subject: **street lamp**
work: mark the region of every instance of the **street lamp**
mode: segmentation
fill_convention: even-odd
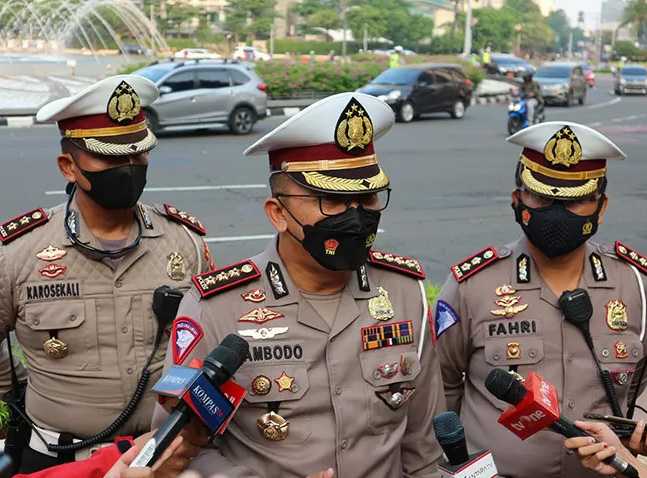
[[[514,29],[517,34],[517,44],[516,48],[517,54],[519,57],[521,54],[521,34],[523,30],[523,25],[521,24],[516,24],[514,28]]]

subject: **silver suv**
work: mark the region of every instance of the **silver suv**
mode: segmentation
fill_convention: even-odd
[[[168,61],[154,64],[133,72],[154,82],[160,90],[160,98],[146,110],[149,123],[154,132],[167,131],[184,131],[211,128],[225,123],[234,134],[246,134],[251,132],[256,121],[266,117],[268,112],[266,86],[259,76],[246,64],[216,60],[194,60],[181,62]]]

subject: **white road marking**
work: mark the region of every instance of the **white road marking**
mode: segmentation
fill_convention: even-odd
[[[592,105],[584,107],[587,109],[595,109],[613,105],[618,103],[622,101],[622,98],[615,98],[611,100],[606,102]]]
[[[267,240],[271,239],[276,236],[273,234],[262,234],[258,235],[234,236],[212,237],[208,237],[203,240],[208,243],[213,243],[236,242],[248,241],[259,240]],[[386,232],[382,229],[378,229],[378,233],[382,234],[382,233]]]
[[[267,189],[269,185],[263,184],[243,184],[241,185],[225,185],[203,186],[189,186],[167,187],[153,187],[144,189],[145,192],[156,192],[201,191],[224,190],[260,189]],[[46,191],[44,195],[64,195],[66,191],[60,190],[53,191]]]
[[[34,122],[34,116],[18,116],[16,117],[7,117],[7,127],[14,128],[21,128],[33,126]]]

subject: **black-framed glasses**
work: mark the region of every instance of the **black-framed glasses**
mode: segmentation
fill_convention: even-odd
[[[381,191],[369,193],[353,194],[286,194],[280,193],[275,195],[276,198],[284,197],[311,198],[318,200],[320,211],[324,216],[332,216],[343,213],[354,204],[361,205],[364,209],[379,212],[385,210],[389,204],[391,189],[388,188]]]

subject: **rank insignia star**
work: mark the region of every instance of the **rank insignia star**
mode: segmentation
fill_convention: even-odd
[[[0,224],[0,243],[7,244],[28,232],[48,222],[49,218],[43,209],[36,209]]]
[[[195,217],[184,211],[179,210],[175,207],[168,204],[164,204],[164,215],[171,220],[175,222],[183,225],[202,236],[206,235],[207,231],[206,227]]]
[[[635,266],[638,270],[644,274],[647,274],[647,257],[639,253],[633,249],[617,240],[615,244],[615,251],[617,256],[621,259]]]
[[[250,260],[242,261],[213,271],[193,276],[192,280],[202,298],[205,299],[229,289],[248,283],[260,277],[261,273],[254,262]]]
[[[288,391],[292,391],[294,385],[295,377],[289,376],[284,370],[278,378],[274,379],[275,382],[278,386],[278,391],[281,392]]]
[[[407,275],[416,279],[425,279],[426,275],[419,261],[411,257],[403,256],[375,250],[371,250],[369,253],[368,262],[373,265],[380,268],[387,269]]]
[[[451,266],[451,272],[458,283],[462,282],[473,275],[497,261],[499,257],[496,250],[492,247],[488,247],[480,251]]]

